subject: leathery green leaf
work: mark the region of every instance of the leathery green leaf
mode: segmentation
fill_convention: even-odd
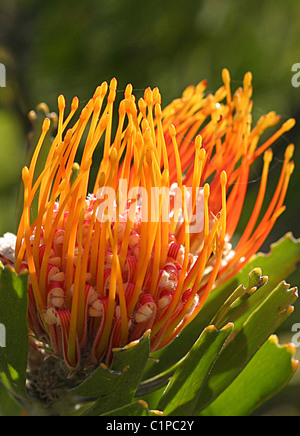
[[[152,378],[158,374],[163,372],[180,360],[188,351],[199,336],[202,330],[209,324],[213,324],[212,320],[225,302],[241,284],[247,286],[249,275],[255,268],[260,267],[264,275],[268,276],[268,283],[265,285],[270,292],[282,281],[286,279],[294,271],[295,267],[300,261],[300,240],[296,240],[289,232],[281,239],[272,245],[269,254],[259,253],[253,257],[241,271],[231,278],[220,284],[217,283],[213,291],[210,295],[202,310],[192,323],[185,328],[178,338],[175,339],[168,347],[153,354],[158,363],[154,360],[149,361],[144,375],[144,379]]]
[[[1,330],[0,335],[0,379],[3,385],[16,396],[26,397],[26,391],[25,389],[26,377],[28,342],[27,308],[28,306],[27,293],[27,275],[22,275],[18,276],[10,267],[0,268],[0,326]]]
[[[295,348],[291,345],[287,345],[279,346],[277,337],[272,335],[255,355],[237,378],[233,382],[214,402],[200,413],[204,416],[241,416],[250,415],[266,401],[272,397],[288,383],[295,373],[298,367],[298,362],[293,359]]]
[[[120,371],[112,371],[102,363],[98,368],[93,371],[84,381],[73,389],[71,391],[73,395],[86,398],[96,398],[107,395],[120,383],[121,383],[124,376],[124,372]]]
[[[22,409],[20,405],[15,401],[13,397],[9,395],[6,389],[0,384],[0,416],[20,416],[22,411]]]
[[[259,292],[256,291],[263,287],[268,282],[268,277],[262,276],[262,272],[260,268],[255,268],[249,275],[248,287],[240,285],[230,296],[217,313],[213,319],[212,324],[219,328],[228,323],[229,322],[235,322],[235,329],[238,329],[239,327],[249,315],[249,313],[257,308],[268,295],[268,289],[265,288]]]
[[[103,373],[99,370],[80,386],[74,391],[78,394],[86,394],[90,386],[96,382],[92,392],[100,397],[93,406],[85,412],[85,416],[98,416],[118,408],[120,408],[132,403],[137,389],[142,377],[145,366],[149,357],[150,347],[150,331],[147,331],[142,338],[138,341],[133,342],[121,349],[117,349],[113,350],[114,354],[113,361],[109,373],[113,376],[117,376],[109,379],[105,387],[100,387],[103,380]]]
[[[198,408],[198,404],[202,394],[202,390],[207,376],[210,372],[225,342],[232,331],[233,325],[229,324],[219,331],[214,326],[210,326],[205,329],[195,344],[187,355],[183,360],[168,385],[158,405],[158,409],[163,410],[166,415],[183,416],[189,416],[194,415]]]
[[[149,410],[148,404],[144,401],[143,400],[139,400],[120,408],[116,409],[107,413],[102,414],[101,416],[156,416],[162,416],[165,415],[161,412],[157,410]]]
[[[291,304],[295,302],[297,295],[296,288],[291,288],[283,281],[268,295],[261,301],[259,305],[254,305],[247,314],[247,320],[244,313],[244,319],[242,325],[240,322],[238,328],[233,330],[232,336],[228,340],[226,346],[222,351],[211,372],[203,389],[203,393],[199,406],[199,412],[206,407],[231,384],[259,349],[269,337],[293,311]],[[265,293],[264,286],[251,297],[259,301],[259,293]]]

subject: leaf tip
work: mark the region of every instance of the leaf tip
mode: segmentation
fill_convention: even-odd
[[[262,275],[262,269],[258,267],[257,267],[253,269],[252,273],[256,275],[257,277],[261,277]]]
[[[292,368],[293,372],[296,372],[298,370],[299,366],[299,361],[294,359],[292,359],[291,364],[292,364]]]
[[[138,400],[138,403],[143,407],[146,409],[148,409],[148,403],[146,401],[142,400]]]
[[[215,325],[211,325],[207,326],[204,330],[205,332],[209,332],[218,331],[224,332],[228,330],[230,330],[234,327],[234,323],[230,322],[223,327],[219,330],[217,328]]]
[[[292,371],[295,372],[298,370],[299,365],[299,361],[293,358],[295,356],[296,350],[296,346],[292,343],[287,343],[283,345],[279,345],[279,340],[277,336],[276,335],[272,335],[269,339],[269,342],[274,344],[280,348],[285,349],[290,355],[292,359],[291,358],[291,363]]]
[[[277,336],[275,335],[271,335],[269,339],[269,342],[274,344],[277,345],[279,344],[279,341]]]
[[[4,269],[9,271],[14,274],[16,274],[15,268],[11,265],[10,264],[6,264],[4,267]]]
[[[234,326],[234,323],[230,322],[226,324],[221,330],[222,331],[232,330]]]
[[[295,355],[296,351],[296,346],[292,343],[286,343],[288,344],[284,344],[283,346],[292,357]]]
[[[292,290],[294,293],[296,300],[299,296],[298,289],[299,288],[296,287],[292,288]]]
[[[208,326],[203,330],[207,332],[209,331],[212,332],[212,331],[216,331],[217,329],[215,325],[210,325]]]
[[[124,350],[128,350],[135,347],[136,346],[142,341],[149,338],[151,334],[151,330],[147,330],[140,339],[133,341],[121,348],[113,348],[112,351],[114,353],[119,352]]]

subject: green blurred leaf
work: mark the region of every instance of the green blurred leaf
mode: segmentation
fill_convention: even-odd
[[[288,383],[295,373],[298,366],[292,358],[295,350],[289,345],[279,346],[278,341],[276,336],[271,336],[262,347],[255,355],[237,378],[233,382],[214,402],[201,412],[201,415],[208,416],[244,416],[252,413],[265,402],[279,391]]]
[[[206,379],[219,355],[220,352],[232,330],[233,324],[229,324],[219,331],[214,326],[210,326],[205,329],[195,344],[187,355],[183,360],[176,371],[162,397],[159,403],[158,408],[164,411],[165,415],[186,416],[193,416],[198,409],[198,404],[202,394],[202,390]]]
[[[141,400],[139,400],[120,408],[116,409],[107,413],[102,414],[101,416],[163,416],[162,412],[151,410],[149,410],[148,405],[145,401]]]
[[[300,240],[295,240],[290,233],[289,233],[276,243],[272,245],[270,253],[266,255],[258,252],[251,260],[240,272],[230,279],[222,284],[216,287],[209,297],[202,310],[193,322],[185,328],[181,334],[166,348],[155,353],[152,356],[160,361],[158,363],[153,360],[149,361],[143,379],[151,378],[163,372],[180,360],[187,353],[199,336],[202,330],[208,325],[213,324],[212,320],[223,305],[238,287],[242,284],[246,285],[249,281],[249,274],[259,266],[264,274],[268,276],[268,282],[265,289],[272,291],[277,284],[284,280],[294,271],[295,267],[300,262]]]
[[[0,190],[4,189],[8,190],[11,184],[15,182],[19,175],[22,165],[24,157],[24,153],[20,149],[20,142],[22,142],[22,129],[18,123],[18,119],[13,111],[4,111],[1,105],[0,112],[0,141],[1,145],[0,150]]]
[[[10,396],[5,388],[0,384],[0,416],[20,416],[22,411],[22,409],[18,403]]]
[[[4,386],[18,396],[26,397],[26,392],[25,388],[27,360],[28,340],[27,311],[27,275],[22,275],[18,276],[11,268],[0,269],[0,323],[5,327],[6,347],[0,347],[0,378]]]
[[[233,329],[232,337],[229,337],[227,345],[222,351],[211,372],[203,389],[203,393],[199,406],[199,411],[203,408],[208,406],[217,396],[227,388],[238,375],[268,338],[290,314],[293,310],[290,304],[294,303],[297,297],[296,288],[291,288],[284,282],[283,282],[267,295],[265,290],[269,290],[265,286],[255,292],[255,293],[245,304],[252,300],[254,304],[250,304],[248,312],[242,312],[242,316],[243,322],[237,322],[238,328]]]
[[[98,370],[80,386],[74,391],[78,394],[80,392],[86,395],[93,382],[97,384],[91,391],[94,394],[98,392],[98,397],[101,396],[89,410],[85,412],[85,416],[98,416],[115,409],[120,408],[133,402],[136,391],[140,382],[146,364],[149,357],[150,347],[150,331],[147,331],[141,340],[133,342],[122,349],[114,350],[114,358],[109,372],[112,376],[114,372],[119,373],[115,378],[108,378],[104,386],[100,385],[103,381],[103,373]]]

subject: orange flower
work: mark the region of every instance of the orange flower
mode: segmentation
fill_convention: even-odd
[[[143,99],[136,102],[129,84],[119,107],[118,123],[113,134],[113,108],[116,96],[117,80],[113,79],[110,84],[103,82],[72,127],[71,123],[80,104],[74,97],[69,115],[65,116],[65,99],[61,95],[58,100],[58,129],[41,173],[36,175],[36,167],[45,137],[50,127],[50,120],[44,120],[42,133],[29,167],[23,168],[24,208],[18,231],[16,247],[16,271],[29,270],[29,323],[31,331],[48,345],[73,369],[103,361],[110,362],[113,350],[141,337],[146,330],[151,329],[151,351],[165,347],[200,312],[217,279],[224,280],[237,272],[261,246],[284,208],[283,204],[293,166],[292,162],[293,144],[287,148],[280,178],[272,200],[263,216],[259,219],[263,205],[272,153],[269,148],[282,134],[293,127],[294,120],[287,121],[263,145],[258,145],[262,132],[279,122],[279,117],[272,112],[264,116],[252,128],[251,73],[246,74],[243,86],[232,95],[228,70],[223,70],[224,85],[213,95],[204,96],[206,81],[187,89],[181,98],[174,101],[162,111],[159,89],[146,89]],[[264,153],[264,164],[258,197],[244,233],[234,249],[229,245],[237,227],[244,204],[251,164]],[[97,174],[93,177],[92,163],[104,152]],[[85,144],[79,166],[75,161],[81,144]],[[39,205],[34,216],[34,201]]]

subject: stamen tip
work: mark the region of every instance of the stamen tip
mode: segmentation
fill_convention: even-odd
[[[49,118],[45,118],[45,120],[43,122],[42,129],[44,132],[48,132],[50,128],[51,122]]]
[[[282,127],[285,131],[289,131],[290,130],[295,126],[296,122],[297,121],[293,118],[290,119],[284,123]]]
[[[264,160],[266,163],[270,163],[272,161],[273,157],[273,151],[270,149],[266,150],[266,151],[264,155]]]
[[[253,77],[251,72],[247,72],[245,75],[244,80],[244,88],[246,89],[250,87],[252,83],[252,79]]]
[[[116,90],[117,88],[117,80],[116,78],[112,78],[110,82],[110,89]]]
[[[132,84],[128,84],[126,87],[125,92],[125,99],[127,99],[131,96],[133,91],[133,87]]]
[[[209,184],[205,184],[204,189],[204,197],[207,198],[209,197],[210,193],[210,186]]]
[[[295,167],[295,163],[293,161],[291,162],[290,162],[287,168],[287,173],[288,175],[292,175],[294,171]]]
[[[162,111],[161,106],[158,102],[155,106],[155,116],[157,119],[161,119],[162,117]]]
[[[76,111],[78,109],[79,105],[79,99],[78,97],[74,97],[72,101],[71,108],[72,111]]]
[[[228,86],[230,85],[231,79],[229,71],[227,68],[224,68],[222,72],[222,78],[225,85]]]
[[[172,123],[169,127],[169,132],[171,136],[175,137],[176,135],[176,129],[174,125]]]
[[[24,182],[24,183],[28,180],[29,176],[29,170],[27,166],[24,166],[22,170],[22,178]]]
[[[295,145],[294,144],[290,144],[287,148],[285,154],[285,158],[289,161],[292,157],[294,153],[295,147]]]
[[[200,161],[201,160],[205,160],[206,156],[206,150],[203,148],[201,148],[199,154]]]
[[[195,142],[195,144],[196,150],[200,150],[202,146],[202,137],[201,135],[197,135]]]
[[[66,106],[66,104],[65,97],[62,95],[61,94],[58,98],[58,106],[59,110],[64,110]]]
[[[222,171],[221,176],[221,182],[222,186],[228,185],[227,184],[227,175],[226,171]]]

